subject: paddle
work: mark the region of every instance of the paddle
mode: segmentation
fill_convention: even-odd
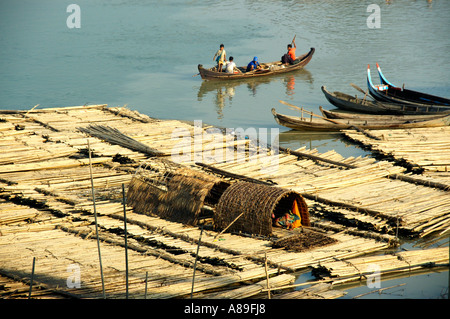
[[[369,90],[365,91],[364,91],[358,86],[352,83],[350,83],[351,86],[357,90],[363,93],[364,95],[364,97],[362,101],[364,102],[368,94]]]
[[[350,83],[351,86],[357,90],[364,94],[366,94],[366,91],[363,90],[358,86],[352,83]]]

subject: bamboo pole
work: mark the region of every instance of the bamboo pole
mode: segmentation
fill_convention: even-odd
[[[361,297],[364,296],[374,293],[378,292],[380,294],[384,291],[390,289],[398,287],[405,285],[407,284],[405,283],[401,283],[403,284],[400,284],[384,288],[382,288],[365,293],[354,296],[352,299],[356,299]]]
[[[268,299],[271,299],[271,294],[269,282],[268,268],[267,261],[267,252],[265,252],[265,269],[266,279],[266,283],[268,295]]]
[[[128,257],[128,253],[127,234],[127,227],[126,208],[126,199],[125,190],[125,186],[122,182],[123,205],[124,221],[124,226],[125,246],[125,255],[126,275],[126,299],[128,299],[129,295],[129,281],[128,283],[129,277],[129,272]]]
[[[105,290],[103,271],[101,254],[100,243],[98,228],[98,224],[96,207],[95,194],[94,184],[92,172],[92,168],[91,151],[89,139],[87,139],[89,158],[89,163],[91,182],[91,188],[92,194],[93,204],[95,223],[96,234],[97,240],[97,244],[99,260],[101,276],[102,286],[103,299],[106,299]]]
[[[144,300],[145,299],[147,299],[148,285],[148,270],[146,273],[145,286]]]
[[[217,237],[224,233],[227,229],[237,221],[245,212],[245,211],[243,212],[236,217],[227,227],[223,229],[220,233],[216,234],[213,240],[214,243],[217,239]]]
[[[37,107],[40,105],[39,104],[35,105],[32,109],[28,110],[25,114],[25,116],[29,114],[28,113],[32,111]]]
[[[193,276],[192,281],[192,285],[190,297],[191,299],[193,298],[194,284],[195,282],[196,266],[199,254],[199,250],[201,242],[202,235],[203,233],[204,223],[202,223],[202,225],[200,235],[198,242],[196,256],[194,264]]]
[[[296,288],[302,286],[312,285],[316,284],[327,283],[332,282],[336,280],[335,278],[331,278],[329,279],[325,279],[313,281],[309,281],[297,284],[292,284],[283,286],[275,287],[277,288],[273,288],[270,290],[282,290]],[[270,289],[265,289],[264,289],[261,291],[265,292],[266,291]]]
[[[35,268],[35,257],[33,257],[32,270],[30,282],[30,286],[29,291],[28,299],[31,299],[32,289],[34,276]]]

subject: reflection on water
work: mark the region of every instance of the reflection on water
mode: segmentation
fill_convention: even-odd
[[[341,134],[336,132],[337,133],[319,132],[303,132],[292,130],[279,133],[279,140],[280,146],[287,147],[291,149],[296,149],[304,147],[308,149],[321,148],[325,148],[329,149],[329,144],[335,144],[340,140]]]
[[[323,145],[331,141],[335,141],[341,138],[341,133],[337,132],[307,132],[291,130],[281,133],[280,133],[279,137],[280,145],[289,145],[293,148],[299,148],[305,146],[313,141],[317,141]],[[311,149],[315,147],[313,147],[307,147]]]
[[[312,74],[306,69],[301,69],[290,73],[250,79],[242,79],[230,81],[202,81],[202,82],[197,94],[197,100],[201,101],[210,94],[214,96],[213,101],[215,105],[219,120],[224,118],[223,110],[225,106],[231,106],[233,98],[236,94],[238,88],[246,88],[248,93],[253,97],[257,97],[258,91],[263,90],[265,85],[268,85],[272,82],[281,82],[287,96],[293,96],[295,93],[295,83],[304,85],[307,82],[311,87],[314,82]]]
[[[310,150],[316,149],[321,153],[334,150],[342,155],[345,151],[346,156],[360,157],[370,156],[370,153],[365,151],[357,146],[350,143],[343,139],[343,134],[338,132],[307,132],[290,130],[285,132],[280,133],[278,137],[280,146],[295,150],[304,147]]]

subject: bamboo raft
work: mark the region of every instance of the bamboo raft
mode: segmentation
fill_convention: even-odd
[[[404,162],[411,167],[422,170],[426,172],[440,172],[442,176],[450,171],[450,127],[439,127],[441,128],[417,129],[413,129],[397,131],[393,131],[375,132],[374,135],[380,139],[374,140],[353,131],[346,131],[345,133],[348,138],[362,144],[367,147],[385,157],[390,157],[399,162]]]
[[[132,206],[125,206],[128,238],[129,293],[132,298],[187,298],[191,292],[193,270],[196,266],[194,297],[203,298],[222,296],[229,298],[247,298],[261,293],[264,281],[272,289],[284,286],[295,278],[286,274],[336,259],[343,260],[381,251],[397,243],[396,234],[419,237],[431,234],[443,234],[450,229],[448,191],[425,184],[404,174],[404,168],[385,161],[378,162],[370,158],[345,158],[333,151],[321,154],[314,150],[282,150],[276,155],[277,165],[268,165],[265,155],[271,151],[250,140],[230,139],[221,132],[206,126],[200,127],[174,120],[160,121],[123,108],[109,108],[103,105],[24,111],[0,111],[0,233],[0,274],[30,284],[32,259],[36,259],[34,285],[68,298],[102,298],[102,284],[96,251],[96,221],[99,226],[106,296],[110,298],[125,298],[124,223],[124,209],[122,203],[122,186],[128,188],[138,168],[161,159],[169,160],[174,151],[187,150],[174,135],[174,131],[193,137],[203,135],[201,147],[188,152],[179,165],[229,182],[244,181],[274,185],[300,193],[308,205],[312,226],[309,231],[333,239],[329,244],[300,251],[274,247],[274,238],[247,236],[243,234],[216,231],[165,219],[155,215],[136,212]],[[67,288],[68,266],[74,264],[81,266],[81,288]],[[245,157],[233,153],[234,162],[216,162],[214,152],[235,150],[246,147]],[[98,218],[94,218],[91,182],[95,185],[95,205]],[[286,233],[274,231],[275,240],[283,237]],[[236,289],[229,289],[236,284],[241,285]]]

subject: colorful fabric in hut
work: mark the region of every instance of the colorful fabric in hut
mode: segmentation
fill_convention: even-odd
[[[301,215],[298,207],[297,200],[294,200],[292,205],[292,209],[287,213],[278,217],[277,217],[273,214],[272,213],[273,225],[276,227],[280,227],[285,228],[289,230],[297,228],[302,226],[301,219]]]

